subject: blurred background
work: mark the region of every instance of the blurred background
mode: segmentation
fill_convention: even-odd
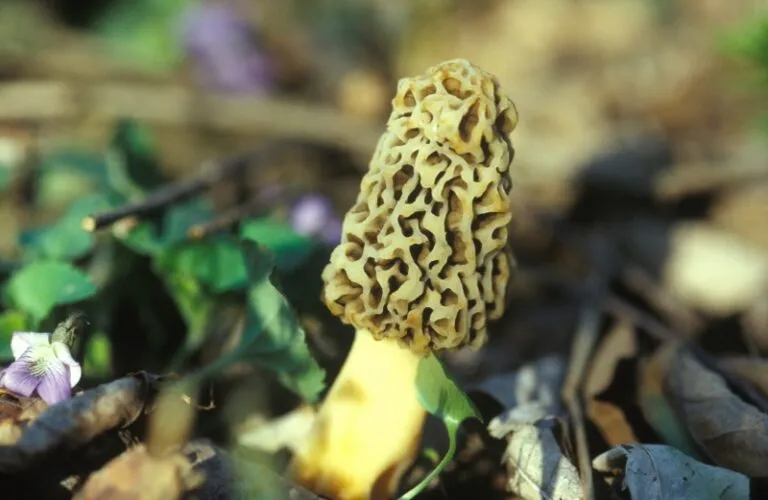
[[[303,153],[262,162],[247,172],[248,182],[221,187],[214,192],[221,207],[260,190],[276,185],[322,197],[304,226],[325,225],[325,240],[332,245],[338,238],[338,220],[354,201],[359,181],[385,123],[398,78],[414,75],[445,59],[463,57],[496,75],[517,106],[521,117],[514,135],[515,223],[513,241],[523,271],[552,261],[552,233],[566,234],[553,225],[602,231],[622,241],[642,267],[692,306],[731,315],[761,293],[768,245],[768,27],[765,3],[758,0],[438,0],[409,1],[349,0],[224,1],[158,0],[5,0],[0,7],[0,190],[0,259],[19,255],[19,236],[25,229],[54,221],[71,202],[97,189],[96,177],[107,168],[104,157],[122,120],[131,119],[151,138],[160,173],[138,172],[145,186],[196,174],[204,161],[229,157],[275,141],[288,141]],[[705,236],[680,237],[692,243],[676,253],[671,251],[673,226],[691,220],[704,223]],[[724,251],[696,251],[719,243]],[[688,267],[669,263],[676,254]],[[336,214],[325,213],[330,202]]]
[[[64,142],[95,148],[110,132],[111,121],[132,116],[156,133],[163,169],[174,177],[195,170],[203,159],[238,151],[265,140],[286,137],[316,142],[328,151],[351,159],[309,168],[305,180],[332,175],[345,185],[332,194],[341,211],[348,207],[355,190],[347,189],[361,173],[386,119],[397,79],[418,73],[442,60],[463,56],[497,76],[519,109],[521,120],[514,137],[517,155],[514,165],[518,199],[523,207],[561,210],[573,200],[575,179],[589,160],[623,142],[652,135],[668,143],[675,170],[706,183],[700,176],[753,167],[764,162],[765,136],[760,135],[761,112],[766,109],[765,89],[745,53],[756,44],[760,0],[471,0],[381,1],[377,0],[203,1],[173,0],[4,0],[0,9],[0,107],[3,176]],[[58,205],[77,190],[69,185],[62,193],[41,195],[46,206]],[[689,180],[661,188],[665,196],[680,196],[679,190],[693,189]],[[6,215],[4,230],[15,227],[21,219]],[[10,251],[11,239],[3,238],[3,251]],[[639,175],[617,167],[617,175]],[[63,165],[57,179],[68,176]]]
[[[511,308],[482,352],[453,354],[448,361],[463,382],[472,385],[549,354],[566,355],[584,302],[584,282],[596,273],[609,283],[606,316],[652,332],[656,343],[669,329],[713,352],[764,355],[768,348],[768,8],[763,0],[196,0],[2,0],[0,16],[0,262],[17,260],[28,228],[53,223],[75,201],[99,189],[98,179],[109,167],[103,152],[114,144],[116,131],[128,118],[153,140],[160,177],[143,179],[140,167],[131,173],[145,187],[197,175],[205,161],[230,157],[276,141],[295,145],[296,152],[248,169],[246,177],[214,188],[215,205],[224,208],[276,184],[321,200],[289,220],[293,230],[317,236],[331,248],[339,239],[339,219],[353,203],[360,180],[388,116],[397,81],[447,59],[463,57],[495,75],[518,108],[521,121],[512,136],[516,154],[513,164],[515,218],[511,237],[520,268]],[[317,271],[285,291],[300,313],[313,348],[331,378],[342,361],[351,337],[324,336],[322,325],[335,321],[319,313],[319,273],[327,253],[319,256]],[[106,363],[102,376],[158,367],[122,352]],[[603,426],[603,445],[622,441]],[[271,416],[296,406],[291,400],[266,412]]]

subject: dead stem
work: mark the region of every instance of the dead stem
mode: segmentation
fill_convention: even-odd
[[[173,204],[196,195],[237,174],[246,168],[252,163],[263,163],[271,158],[277,152],[276,148],[282,147],[282,143],[276,143],[258,150],[229,157],[219,161],[210,161],[205,163],[197,176],[179,181],[163,187],[155,191],[143,200],[134,203],[130,203],[110,211],[87,216],[82,221],[82,227],[85,231],[92,232],[110,226],[118,221],[128,217],[142,218],[153,215]]]

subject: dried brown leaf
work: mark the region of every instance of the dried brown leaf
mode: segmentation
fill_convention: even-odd
[[[250,426],[239,433],[238,441],[240,445],[261,450],[270,453],[275,453],[282,449],[295,450],[298,444],[303,440],[310,430],[316,419],[316,411],[311,405],[302,405],[287,414],[273,420]]]
[[[145,446],[138,445],[115,458],[100,470],[90,475],[80,491],[73,498],[77,500],[117,499],[124,500],[174,500],[180,498],[184,493],[202,486],[204,475],[194,470],[193,465],[185,454],[179,451],[159,457],[151,455]]]
[[[675,353],[675,346],[670,345],[659,348],[650,358],[645,358],[640,361],[639,374],[638,403],[645,419],[664,440],[664,442],[695,458],[699,457],[695,444],[690,435],[681,424],[664,393],[663,384]]]
[[[504,456],[509,472],[508,489],[527,500],[554,499],[569,499],[578,500],[583,497],[581,482],[578,471],[563,453],[551,428],[545,420],[534,425],[527,425],[517,428],[510,436]]]
[[[592,421],[600,430],[603,437],[606,441],[608,445],[613,446],[621,444],[635,443],[640,441],[635,434],[624,413],[619,407],[611,403],[597,400],[592,400],[587,403],[586,413]]]
[[[585,394],[588,398],[597,396],[612,384],[617,366],[621,360],[636,356],[638,350],[635,328],[628,322],[619,322],[606,336],[600,344],[592,360],[585,384]]]
[[[598,428],[608,444],[615,445],[638,441],[621,408],[612,402],[600,400],[599,396],[614,383],[632,385],[635,381],[627,381],[615,380],[617,367],[622,360],[636,356],[638,348],[635,329],[629,322],[618,322],[601,342],[591,363],[585,385],[586,410],[589,417]]]
[[[752,384],[765,395],[768,396],[768,360],[761,358],[742,357],[727,357],[719,360],[719,367],[725,371],[734,375]]]
[[[674,355],[673,369],[669,370],[665,382],[665,390],[682,423],[686,426],[694,439],[716,465],[728,468],[753,477],[762,477],[768,475],[768,416],[740,398],[730,390],[722,376],[704,366],[691,352],[683,348],[678,348]]]

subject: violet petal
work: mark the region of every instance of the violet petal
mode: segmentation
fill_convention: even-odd
[[[5,388],[21,396],[28,397],[36,390],[41,381],[40,377],[33,375],[32,371],[32,367],[33,360],[30,354],[33,350],[29,349],[24,355],[7,367],[3,375],[2,383]]]
[[[69,367],[70,387],[74,387],[79,381],[82,375],[82,369],[80,365],[72,356],[68,347],[63,342],[52,342],[52,347],[57,358],[66,365]]]
[[[69,398],[71,394],[69,366],[57,359],[48,361],[46,367],[46,371],[37,389],[38,394],[47,404],[52,405]]]
[[[333,208],[329,200],[323,196],[315,195],[309,195],[299,200],[294,206],[291,215],[291,224],[296,231],[305,235],[316,235],[322,232],[325,226],[335,218]]]
[[[15,359],[19,359],[22,355],[29,348],[37,345],[49,343],[50,337],[50,333],[24,332],[16,332],[12,335],[11,342],[11,347],[12,353]]]
[[[326,244],[331,245],[338,245],[341,240],[343,228],[341,220],[334,219],[329,221],[323,229],[321,233],[321,238]]]

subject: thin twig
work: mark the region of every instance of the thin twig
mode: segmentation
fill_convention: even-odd
[[[201,239],[208,235],[229,229],[242,220],[257,215],[262,215],[271,207],[278,203],[287,206],[294,204],[301,196],[302,192],[291,186],[274,185],[262,190],[253,198],[230,209],[208,222],[194,225],[188,229],[188,237],[192,239]]]
[[[677,329],[682,330],[689,338],[704,327],[704,323],[701,317],[675,297],[669,293],[654,280],[647,271],[636,265],[628,264],[621,274],[622,283],[640,295],[658,310],[665,315],[667,320]]]
[[[200,92],[179,84],[101,83],[82,83],[36,80],[0,84],[0,120],[12,121],[63,120],[76,120],[83,116],[95,115],[104,118],[131,118],[155,125],[182,127],[199,126],[226,132],[251,136],[261,134],[277,138],[285,138],[339,147],[357,154],[371,155],[379,138],[382,126],[344,115],[332,106],[261,96],[235,96]]]
[[[92,232],[109,226],[127,217],[133,217],[140,219],[154,214],[173,204],[198,194],[244,169],[253,161],[261,161],[276,152],[274,146],[247,153],[230,157],[218,162],[211,161],[204,164],[201,175],[179,181],[160,188],[141,201],[131,203],[110,211],[84,217],[82,221],[82,227],[85,231]]]
[[[265,203],[259,199],[254,199],[228,210],[211,221],[194,225],[189,228],[187,234],[190,239],[198,240],[212,234],[232,228],[235,224],[244,219],[264,212],[265,208]]]
[[[584,500],[592,500],[594,496],[594,488],[592,480],[592,468],[585,425],[581,387],[587,370],[587,366],[598,339],[601,314],[600,309],[591,304],[582,309],[580,320],[573,341],[568,371],[562,389],[562,397],[573,423],[576,449],[582,482],[583,496]]]
[[[592,264],[591,271],[581,295],[585,300],[573,339],[568,369],[562,388],[562,398],[573,422],[575,442],[584,500],[594,500],[595,491],[591,458],[587,436],[584,415],[585,393],[584,380],[588,371],[588,366],[599,338],[604,298],[607,293],[611,276],[615,275],[619,267],[616,249],[612,242],[599,233],[592,233],[583,238],[575,238],[574,244],[583,250]]]

